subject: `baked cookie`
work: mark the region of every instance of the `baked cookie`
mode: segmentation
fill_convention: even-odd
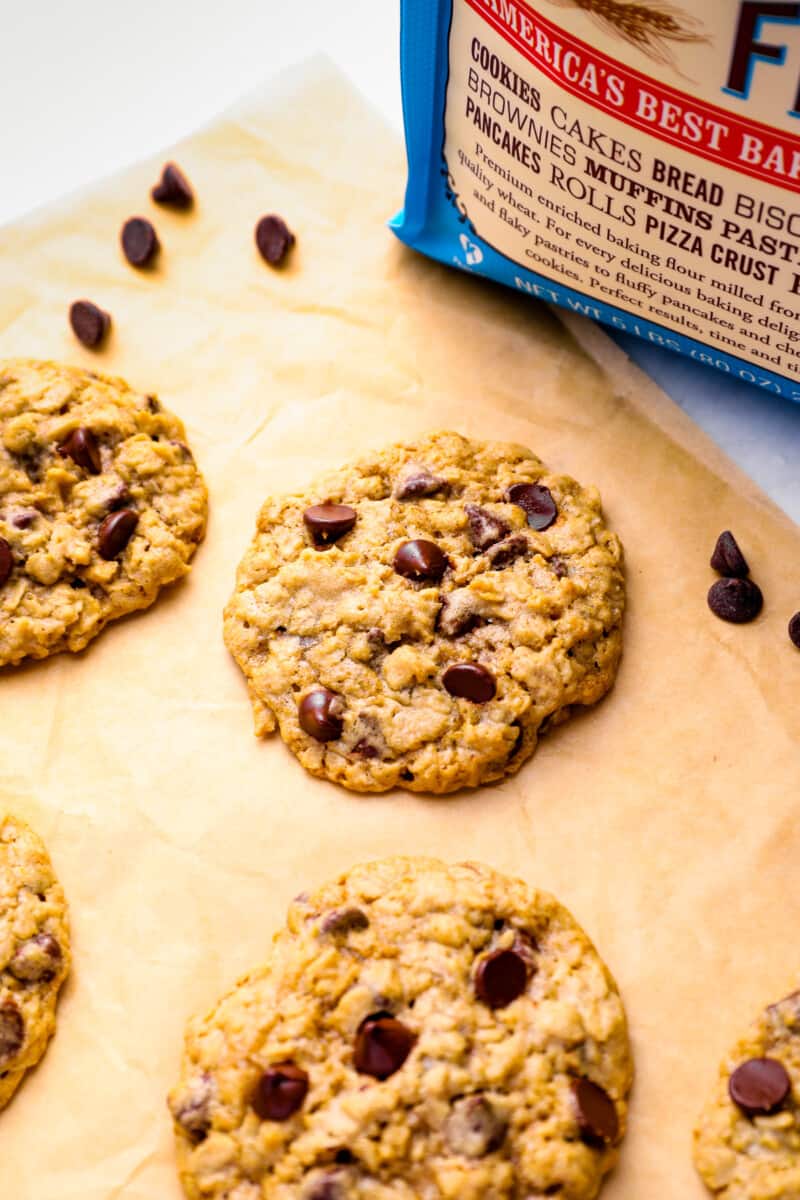
[[[800,1196],[800,991],[768,1007],[722,1063],[716,1088],[697,1125],[694,1140],[694,1156],[697,1169],[709,1189],[721,1200],[797,1200]]]
[[[160,588],[184,575],[206,527],[207,491],[186,444],[182,422],[163,409],[155,397],[137,393],[122,380],[51,362],[12,360],[0,363],[0,666],[63,651],[80,651],[110,620],[152,604]]]
[[[314,894],[297,897],[264,967],[248,975],[205,1017],[189,1027],[181,1080],[170,1096],[182,1182],[191,1200],[510,1200],[558,1196],[563,1200],[594,1198],[615,1160],[624,1128],[632,1068],[623,1006],[613,981],[587,936],[555,899],[477,863],[449,866],[432,859],[399,857],[359,866]]]
[[[66,903],[62,889],[55,876],[47,851],[38,836],[21,821],[9,815],[0,815],[0,1110],[6,1105],[25,1075],[41,1058],[55,1029],[55,1014],[58,992],[69,970],[70,956]]]
[[[571,706],[594,704],[611,687],[620,657],[624,587],[620,541],[604,525],[597,492],[552,473],[523,446],[470,441],[454,433],[436,433],[417,443],[393,446],[314,482],[306,492],[268,500],[260,511],[256,536],[239,567],[236,588],[225,614],[225,642],[247,678],[259,736],[276,728],[306,769],[358,791],[381,791],[396,786],[439,794],[513,774],[532,753],[543,727],[564,719]]]

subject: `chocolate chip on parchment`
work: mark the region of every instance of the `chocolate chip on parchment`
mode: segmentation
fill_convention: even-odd
[[[379,1012],[366,1017],[358,1029],[355,1043],[354,1058],[356,1069],[359,1073],[369,1075],[383,1081],[401,1068],[416,1042],[416,1036],[401,1022],[385,1012]]]
[[[484,956],[479,960],[475,973],[475,989],[478,997],[492,1009],[504,1007],[523,994],[527,985],[529,973],[528,966],[524,958],[513,949],[499,949]]]
[[[127,220],[122,228],[120,237],[122,248],[126,258],[131,265],[140,268],[148,266],[153,260],[159,249],[159,241],[154,226],[146,218],[134,217]]]
[[[22,1015],[16,1003],[12,1000],[6,1000],[0,1007],[0,1066],[10,1061],[18,1054],[24,1043],[25,1037],[25,1023]]]
[[[99,474],[102,469],[102,465],[98,443],[92,430],[87,427],[77,427],[58,447],[58,453],[63,457],[69,457],[78,465],[94,475]]]
[[[788,630],[789,638],[796,647],[800,650],[800,610],[789,620]]]
[[[783,1106],[791,1091],[791,1080],[783,1064],[778,1060],[767,1057],[749,1059],[736,1068],[729,1080],[729,1093],[731,1098],[744,1113],[751,1117],[769,1115],[776,1112]]]
[[[490,1101],[483,1095],[479,1093],[463,1097],[455,1102],[444,1124],[444,1138],[452,1152],[471,1158],[479,1158],[497,1149],[503,1139],[507,1123],[496,1111]]]
[[[422,538],[404,542],[398,549],[394,559],[394,569],[396,573],[417,582],[429,580],[436,581],[440,580],[448,567],[448,559],[436,543]]]
[[[406,465],[396,482],[393,494],[396,499],[413,499],[429,497],[448,488],[445,480],[436,476],[423,464],[413,462]]]
[[[503,539],[488,548],[486,555],[492,569],[501,569],[517,558],[526,554],[530,549],[530,545],[524,534],[514,534]]]
[[[734,623],[747,623],[756,618],[761,611],[763,604],[763,595],[758,586],[751,579],[737,578],[723,578],[716,581],[709,590],[707,598],[708,606],[715,615],[723,620]]]
[[[340,696],[326,688],[320,687],[309,692],[303,697],[298,706],[298,718],[301,728],[310,736],[321,742],[334,741],[341,736],[343,725],[342,717],[344,706]]]
[[[250,1103],[255,1112],[262,1120],[279,1121],[285,1120],[297,1111],[302,1105],[308,1092],[309,1080],[308,1073],[290,1060],[270,1067],[261,1075],[252,1093]]]
[[[507,523],[484,508],[476,504],[468,503],[463,506],[468,519],[470,538],[474,547],[481,551],[486,549],[503,538],[511,531]]]
[[[279,215],[272,214],[263,216],[258,222],[255,231],[255,239],[258,250],[262,258],[273,267],[281,264],[295,243],[295,235],[291,232],[283,219]]]
[[[544,531],[554,523],[558,515],[557,506],[549,490],[546,486],[533,483],[519,483],[511,486],[507,489],[505,497],[507,501],[521,507],[526,514],[529,526],[538,531]]]
[[[364,931],[369,925],[369,919],[363,911],[357,907],[352,906],[344,908],[335,909],[328,913],[323,920],[320,927],[322,934],[345,935],[351,932]]]
[[[749,567],[732,532],[724,530],[718,537],[710,562],[711,567],[724,577],[732,577],[745,578],[749,573]]]
[[[304,511],[303,520],[317,546],[327,546],[337,541],[353,528],[357,519],[357,512],[346,504],[324,503],[311,506]]]
[[[619,1118],[613,1101],[604,1089],[586,1077],[572,1080],[571,1086],[579,1132],[582,1140],[589,1145],[598,1148],[614,1143],[619,1135]]]
[[[8,580],[12,572],[14,563],[11,547],[6,538],[0,537],[0,587],[4,585]]]
[[[111,325],[111,315],[92,302],[86,299],[82,299],[72,303],[69,312],[69,321],[76,338],[86,347],[90,349],[97,349],[107,336]]]
[[[53,979],[58,972],[62,959],[62,950],[57,940],[49,933],[41,933],[23,942],[16,950],[9,963],[8,968],[11,974],[20,981],[29,982],[43,982]]]
[[[160,180],[151,190],[151,198],[157,203],[181,210],[185,210],[191,207],[194,198],[192,189],[185,175],[175,163],[169,162],[164,165]]]
[[[447,668],[442,677],[442,683],[448,693],[455,697],[469,700],[475,703],[485,703],[492,699],[496,692],[496,684],[493,674],[478,663],[456,663]]]
[[[112,560],[125,550],[138,524],[139,518],[137,513],[133,509],[123,508],[108,515],[100,525],[98,536],[98,552],[103,559],[108,561]]]

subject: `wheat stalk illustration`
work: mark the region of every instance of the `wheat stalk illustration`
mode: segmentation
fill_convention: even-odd
[[[675,67],[675,60],[670,43],[703,43],[709,40],[703,31],[700,22],[676,6],[656,0],[645,2],[626,2],[622,0],[549,0],[562,7],[576,8],[585,12],[607,31],[612,33],[639,49],[651,59]]]

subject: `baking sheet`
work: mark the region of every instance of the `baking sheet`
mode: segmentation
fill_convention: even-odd
[[[71,903],[75,961],[51,1051],[0,1119],[0,1194],[21,1200],[179,1200],[164,1093],[176,1077],[185,1020],[260,959],[293,894],[359,861],[396,851],[479,858],[554,892],[583,923],[618,979],[630,1016],[638,1074],[622,1162],[603,1195],[606,1200],[702,1200],[690,1161],[690,1129],[723,1052],[760,1005],[787,991],[799,972],[800,655],[787,640],[785,623],[800,603],[800,534],[597,329],[575,320],[569,335],[546,309],[404,251],[383,225],[401,195],[405,168],[398,140],[328,64],[318,61],[292,73],[171,152],[194,183],[200,203],[190,216],[154,208],[148,192],[166,155],[0,234],[0,354],[47,356],[118,372],[180,413],[211,489],[211,521],[191,575],[145,613],[117,623],[81,655],[59,657],[0,675],[0,794],[45,836]],[[307,776],[277,740],[256,741],[243,680],[222,645],[221,614],[262,499],[379,445],[439,427],[527,443],[552,467],[600,486],[608,519],[626,545],[629,592],[625,656],[616,689],[603,704],[552,733],[514,780],[455,798],[359,797]],[[766,597],[764,614],[750,627],[725,626],[707,612],[708,559],[718,531],[733,527]],[[116,240],[122,220],[135,213],[153,216],[165,250],[155,273],[136,273],[122,261]],[[65,324],[68,304],[84,294],[113,312],[114,337],[99,356],[77,346]],[[258,259],[251,236],[255,220],[269,211],[282,213],[299,238],[289,266],[274,273]]]

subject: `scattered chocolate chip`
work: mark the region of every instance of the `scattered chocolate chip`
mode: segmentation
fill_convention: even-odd
[[[134,217],[127,220],[123,226],[120,237],[123,251],[129,263],[137,268],[146,267],[151,263],[159,249],[159,241],[155,230],[151,222],[141,217]]]
[[[26,982],[50,981],[58,972],[62,959],[61,947],[55,938],[47,933],[42,933],[25,941],[17,948],[8,965],[8,970],[18,980]]]
[[[498,1114],[489,1100],[482,1093],[462,1097],[454,1103],[451,1111],[444,1124],[444,1137],[451,1152],[471,1158],[479,1158],[497,1149],[503,1140],[507,1124]]]
[[[25,1025],[23,1017],[16,1003],[12,1000],[6,1000],[0,1007],[0,1064],[6,1063],[14,1058],[18,1054],[24,1043],[25,1037]]]
[[[415,581],[440,580],[448,567],[448,559],[439,547],[433,542],[423,539],[417,539],[403,543],[398,549],[394,559],[394,569],[398,574]]]
[[[364,738],[354,744],[351,750],[351,754],[366,759],[373,759],[379,756],[380,752],[378,747]]]
[[[788,627],[789,638],[796,647],[800,650],[800,611],[797,611],[790,620]]]
[[[181,210],[189,209],[193,202],[193,194],[192,189],[185,175],[175,163],[168,162],[163,168],[160,180],[151,190],[151,197],[157,203]]]
[[[562,579],[567,577],[569,573],[568,566],[564,559],[557,555],[549,560],[549,565],[558,579]]]
[[[186,1132],[195,1144],[202,1142],[210,1130],[212,1122],[211,1108],[216,1092],[215,1084],[211,1076],[204,1072],[201,1076],[193,1078],[175,1104],[171,1105],[174,1118]]]
[[[344,908],[332,910],[323,920],[320,927],[322,933],[339,935],[354,932],[362,931],[369,926],[369,919],[361,909],[352,906]]]
[[[733,577],[744,578],[749,574],[749,567],[739,547],[733,534],[729,531],[723,531],[718,538],[710,562],[711,567],[724,577]]]
[[[302,1105],[308,1092],[309,1078],[307,1072],[290,1061],[286,1061],[270,1067],[262,1074],[253,1091],[250,1101],[251,1107],[262,1120],[279,1121],[285,1120],[297,1111]]]
[[[492,1009],[504,1007],[523,994],[527,985],[529,972],[526,962],[520,954],[513,949],[499,949],[484,956],[479,960],[475,973],[475,987],[478,997]]]
[[[597,1149],[615,1142],[619,1135],[619,1118],[613,1101],[603,1088],[586,1078],[579,1078],[572,1081],[571,1088],[574,1101],[579,1132],[583,1141]]]
[[[506,496],[507,501],[521,507],[526,514],[528,523],[533,528],[538,531],[544,531],[554,523],[558,514],[557,506],[548,488],[543,485],[532,483],[517,483],[507,489]]]
[[[337,694],[324,687],[319,687],[306,694],[300,702],[298,708],[298,717],[301,728],[310,736],[321,742],[335,740],[341,736],[343,725],[343,702]]]
[[[11,523],[15,528],[23,530],[30,528],[36,519],[40,514],[35,510],[20,510],[13,515],[11,519]]]
[[[98,536],[98,552],[103,559],[108,561],[112,560],[125,550],[137,526],[139,518],[137,513],[133,509],[123,508],[107,516],[100,525]]]
[[[716,616],[723,620],[734,623],[746,623],[756,618],[763,607],[763,595],[758,586],[751,579],[733,578],[722,578],[714,583],[709,590],[707,599],[709,607]]]
[[[387,1013],[379,1012],[367,1017],[361,1024],[357,1033],[354,1054],[355,1065],[358,1072],[382,1080],[397,1072],[406,1060],[416,1041],[416,1037],[407,1027]]]
[[[530,545],[524,534],[514,534],[493,545],[487,550],[486,555],[492,569],[499,569],[504,567],[514,560],[528,553]]]
[[[431,496],[447,488],[447,484],[445,480],[434,475],[425,465],[417,463],[408,463],[401,473],[395,485],[393,494],[396,499],[413,499]]]
[[[69,457],[80,467],[95,475],[101,472],[102,466],[98,443],[92,430],[86,427],[79,427],[74,430],[65,441],[58,446],[58,452],[63,457]]]
[[[255,239],[258,250],[262,258],[270,265],[277,266],[281,264],[295,243],[295,236],[289,229],[283,219],[279,216],[273,214],[264,216],[258,221],[255,231]]]
[[[783,1106],[791,1091],[791,1080],[783,1064],[778,1060],[767,1057],[749,1059],[736,1068],[729,1080],[729,1093],[731,1098],[748,1117],[765,1116],[776,1112]]]
[[[82,590],[86,589],[88,585],[86,583],[81,577],[74,577],[69,582],[69,586],[74,590]]]
[[[484,622],[477,610],[474,595],[467,589],[457,589],[450,593],[441,595],[442,606],[437,619],[437,630],[446,636],[453,637],[461,636]]]
[[[69,312],[69,321],[76,338],[86,347],[90,349],[97,349],[107,336],[111,325],[111,315],[89,300],[83,299],[72,303]]]
[[[0,587],[2,587],[8,580],[12,572],[14,562],[10,544],[5,538],[0,537]]]
[[[353,508],[342,504],[325,503],[308,507],[303,514],[303,520],[317,546],[327,546],[337,541],[352,529],[356,523],[357,513]]]
[[[475,703],[484,703],[492,699],[497,691],[494,677],[486,668],[476,663],[457,663],[447,668],[442,677],[443,686],[452,696],[469,700]]]
[[[484,508],[472,503],[463,505],[468,519],[470,538],[476,549],[483,551],[506,536],[510,531],[508,524]]]
[[[120,482],[113,491],[110,492],[105,499],[105,507],[109,512],[113,512],[123,507],[128,505],[132,498],[130,493],[125,484]]]

